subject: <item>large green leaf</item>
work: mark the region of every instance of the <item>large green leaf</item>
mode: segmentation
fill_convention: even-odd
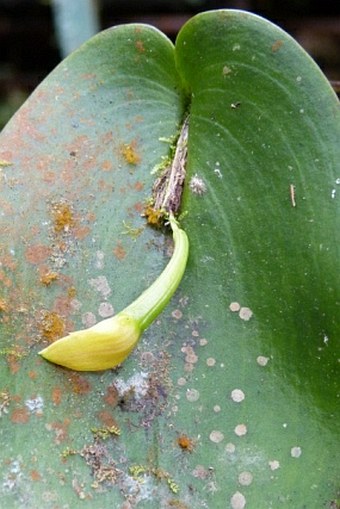
[[[4,507],[47,508],[103,507],[127,508],[312,508],[337,507],[339,467],[338,462],[339,255],[340,125],[338,101],[321,72],[295,41],[275,26],[247,12],[213,11],[193,17],[180,31],[175,46],[159,32],[145,25],[129,25],[102,32],[70,56],[42,83],[1,134],[1,375],[1,499]],[[141,213],[155,177],[150,171],[170,151],[166,139],[176,134],[187,108],[190,112],[187,175],[182,206],[191,249],[187,272],[173,301],[143,337],[138,348],[118,370],[79,374],[47,363],[36,356],[41,346],[63,334],[123,309],[160,273],[168,258],[169,238],[145,225]]]

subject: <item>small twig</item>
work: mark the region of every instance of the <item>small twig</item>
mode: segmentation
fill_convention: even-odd
[[[154,210],[161,210],[167,212],[165,213],[176,215],[180,207],[182,191],[186,173],[185,168],[187,153],[188,127],[188,117],[185,118],[176,146],[174,157],[172,163],[167,167],[159,178],[155,182],[153,188],[153,196],[154,202],[153,206]]]

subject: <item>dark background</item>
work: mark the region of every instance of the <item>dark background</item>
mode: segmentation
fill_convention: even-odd
[[[154,25],[174,40],[182,24],[195,13],[218,8],[231,8],[244,9],[258,14],[276,23],[293,36],[317,62],[328,78],[333,81],[334,88],[338,89],[340,80],[340,0],[238,0],[234,1],[202,0],[97,0],[101,29],[127,22],[144,22]],[[61,57],[55,32],[51,0],[0,0],[0,129],[30,93],[40,82],[59,62]]]

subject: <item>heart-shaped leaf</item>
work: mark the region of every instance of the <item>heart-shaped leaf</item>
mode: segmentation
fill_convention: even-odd
[[[1,133],[1,335],[0,410],[2,427],[1,496],[5,507],[220,508],[266,507],[285,508],[337,507],[338,437],[339,238],[340,126],[338,102],[324,76],[296,42],[273,24],[243,11],[211,11],[192,18],[180,31],[175,46],[157,30],[144,25],[125,25],[99,34],[62,62],[34,93]],[[190,111],[187,174],[182,204],[183,224],[190,239],[190,256],[186,274],[170,305],[144,335],[139,346],[119,370],[79,374],[44,362],[37,354],[41,347],[68,332],[119,312],[155,279],[167,262],[171,239],[146,225],[142,217],[155,177],[151,170],[168,156],[186,112]]]

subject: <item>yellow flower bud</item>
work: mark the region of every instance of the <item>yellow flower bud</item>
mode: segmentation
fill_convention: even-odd
[[[188,258],[189,244],[186,233],[180,228],[174,218],[170,215],[170,223],[173,233],[175,248],[170,261],[156,281],[128,306],[114,317],[106,319],[87,329],[74,332],[58,340],[39,352],[42,357],[51,362],[79,371],[97,371],[111,368],[123,362],[136,345],[142,333],[153,321],[164,308],[177,288],[183,276]]]
[[[141,334],[141,329],[135,319],[122,313],[120,313],[112,318],[106,319],[87,329],[74,332],[53,343],[39,353],[42,357],[51,362],[79,371],[92,371],[109,369],[123,362],[135,346],[138,341]]]

